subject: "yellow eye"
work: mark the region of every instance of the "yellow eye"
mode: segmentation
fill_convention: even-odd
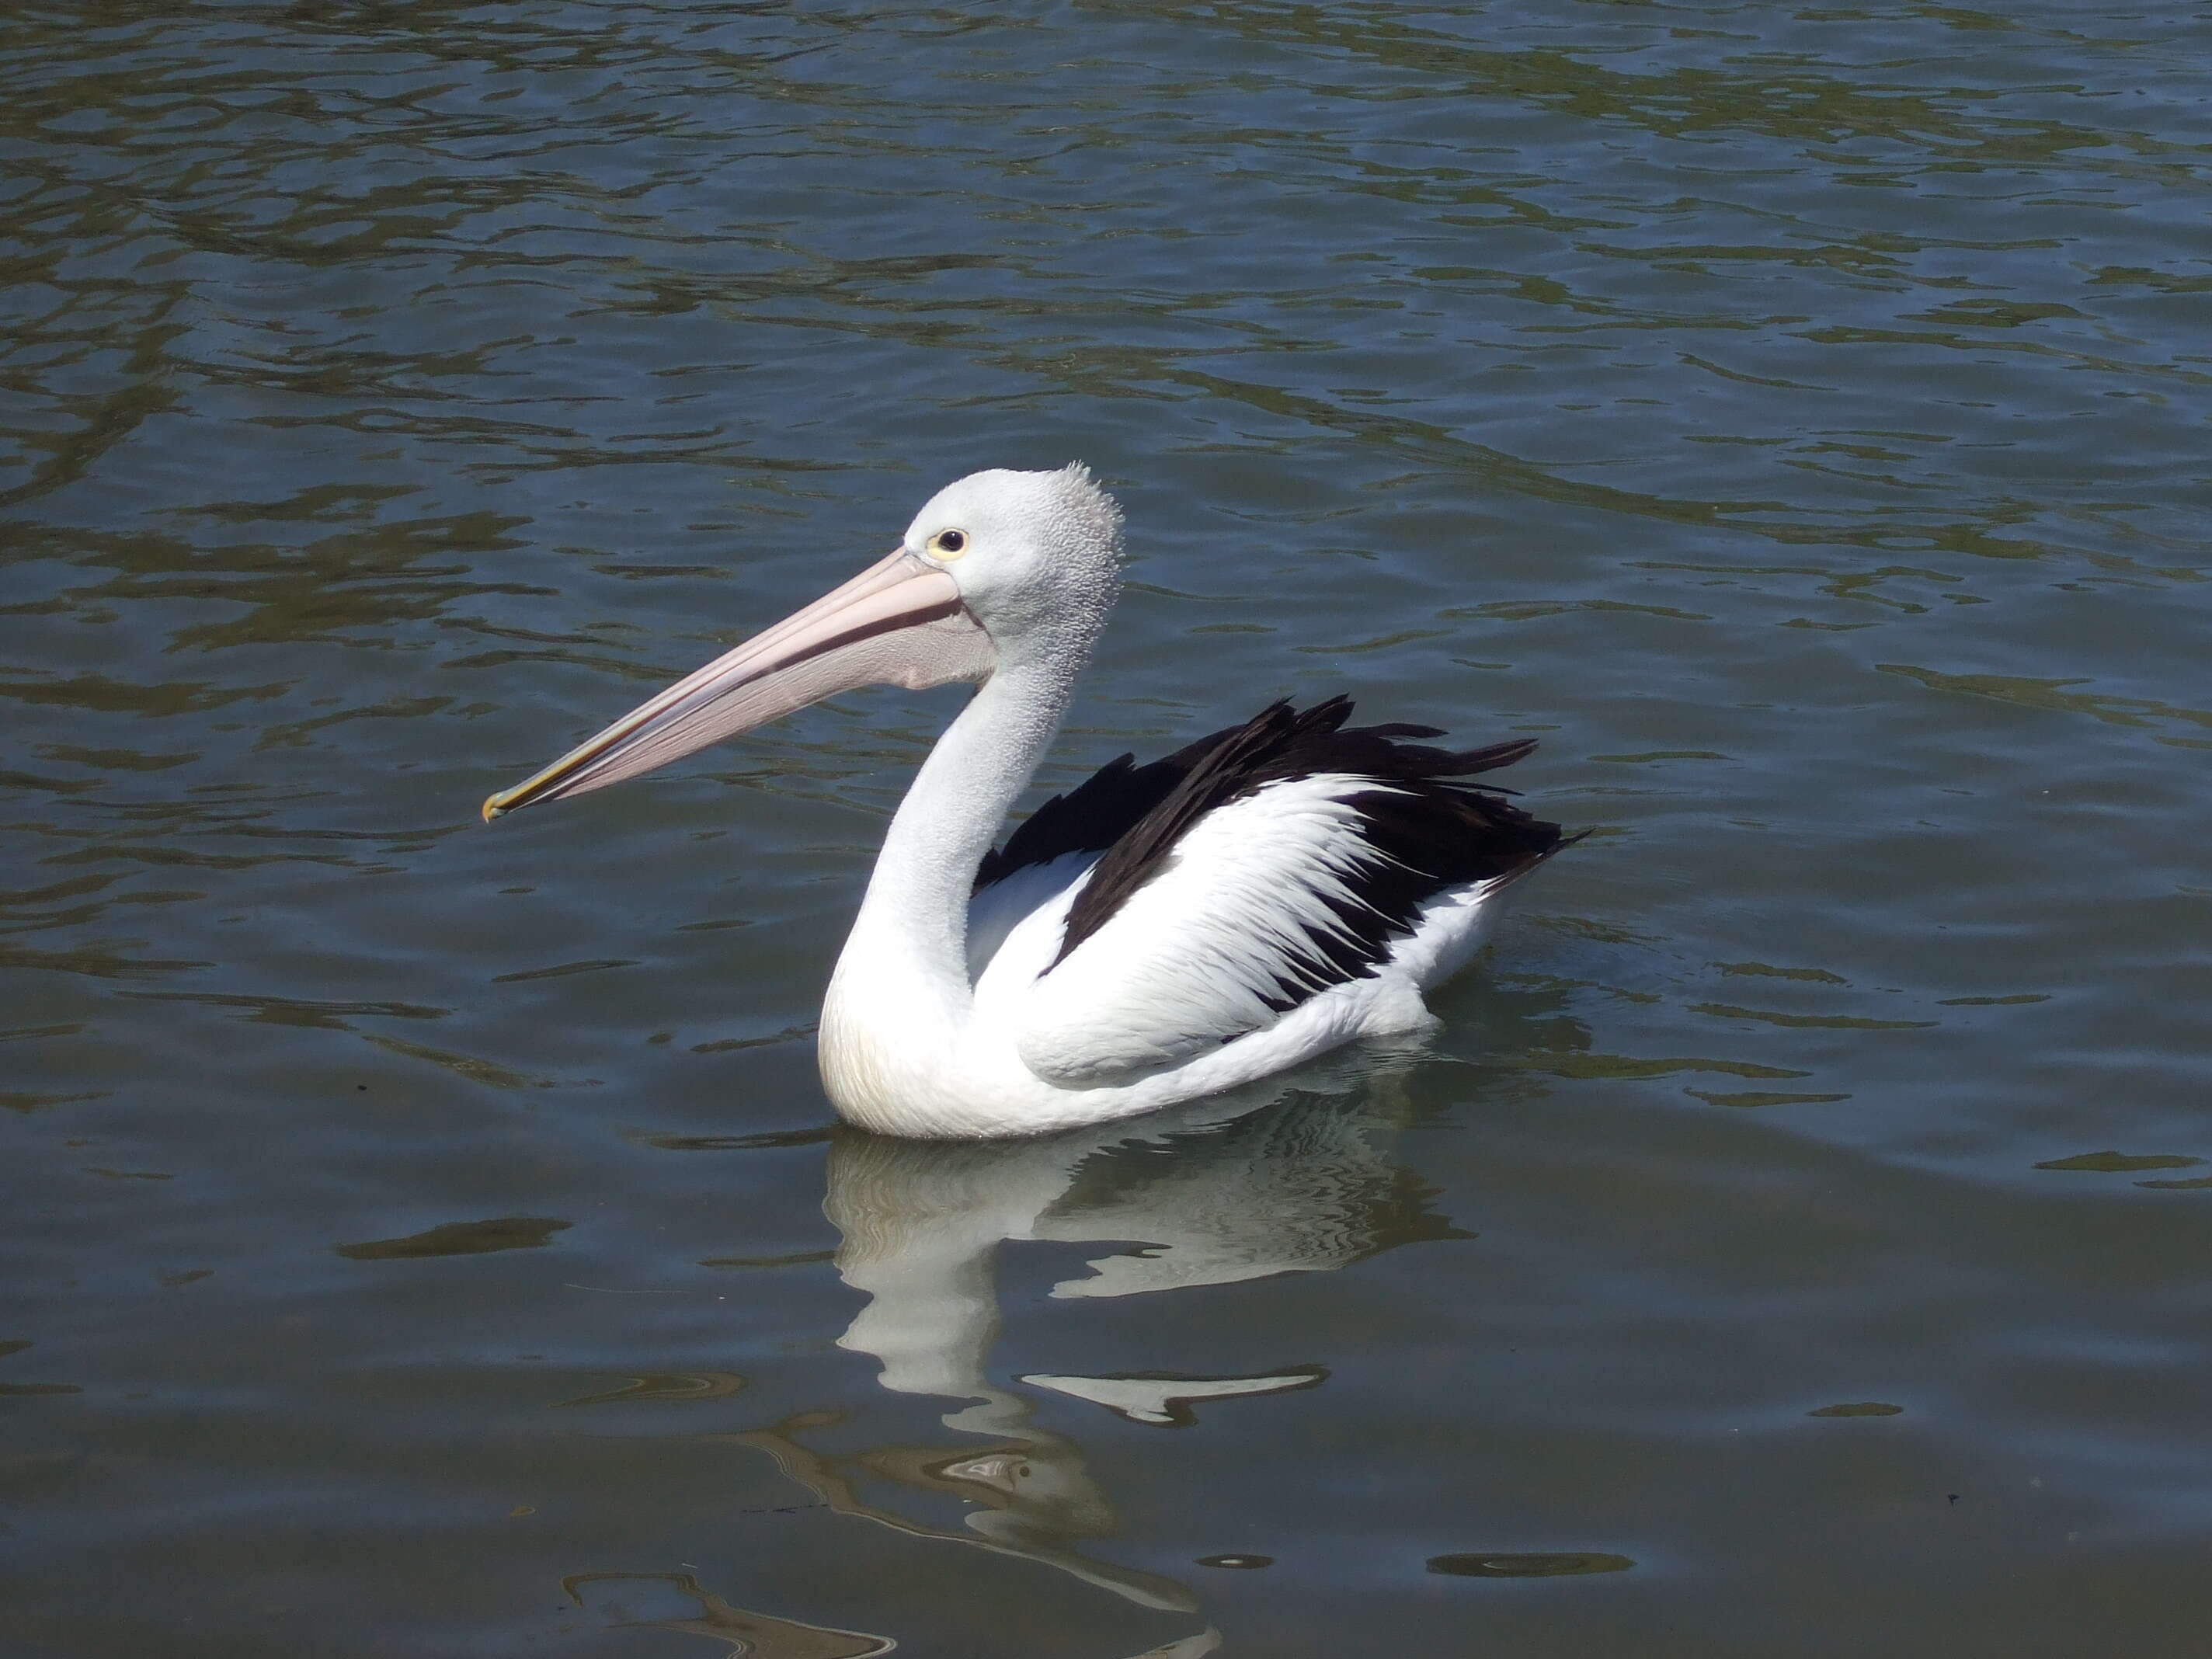
[[[968,548],[968,537],[963,531],[955,528],[950,528],[935,532],[927,541],[927,549],[932,555],[944,561],[957,560]]]

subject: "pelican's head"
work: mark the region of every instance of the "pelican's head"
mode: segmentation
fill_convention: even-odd
[[[483,807],[486,821],[521,806],[568,797],[646,773],[707,745],[849,689],[882,683],[918,689],[957,681],[981,682],[1003,665],[1058,660],[1073,672],[1103,622],[1116,589],[1121,547],[1119,509],[1079,463],[1053,472],[992,471],[970,475],[940,490],[914,520],[898,548],[860,575],[660,693],[521,784],[490,796]]]
[[[965,477],[939,491],[915,516],[900,549],[951,576],[967,610],[1003,656],[1061,647],[1077,632],[1085,644],[1103,621],[1116,591],[1121,550],[1121,514],[1079,462],[1056,471],[987,471]]]

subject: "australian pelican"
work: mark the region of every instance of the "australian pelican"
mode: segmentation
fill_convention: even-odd
[[[1419,994],[1469,960],[1507,890],[1563,844],[1561,831],[1464,779],[1520,761],[1533,739],[1451,752],[1409,741],[1443,734],[1413,725],[1351,727],[1342,696],[1300,712],[1285,702],[1145,766],[1127,755],[1038,809],[994,848],[1002,823],[1051,743],[1119,587],[1121,513],[1084,466],[1052,471],[984,471],[949,485],[927,502],[890,556],[832,592],[667,689],[528,780],[485,802],[485,818],[627,780],[830,696],[867,684],[980,685],[923,764],[892,822],[824,1001],[818,1055],[828,1097],[851,1121],[891,1134],[940,1138],[1023,1136],[1121,1118],[1245,1085],[1359,1037],[1404,1034],[1434,1024]]]

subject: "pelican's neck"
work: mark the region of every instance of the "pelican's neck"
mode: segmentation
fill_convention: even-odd
[[[864,978],[871,998],[895,998],[915,1016],[934,1020],[941,1030],[964,1024],[974,1000],[967,959],[968,907],[976,869],[1059,728],[1080,661],[1042,659],[1003,665],[984,684],[927,757],[888,830],[866,894],[839,963],[832,994]]]

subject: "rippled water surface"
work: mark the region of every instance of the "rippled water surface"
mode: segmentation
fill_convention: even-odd
[[[2212,360],[2211,25],[2180,0],[2008,5],[1073,3],[1026,7],[22,0],[0,25],[0,1651],[46,1656],[848,1656],[1840,1655],[2196,1654],[2212,1607],[2212,1126],[2207,1126],[2212,610],[2203,535]],[[1275,1092],[1066,1142],[926,1147],[835,1131],[811,1055],[817,997],[888,814],[957,694],[856,694],[626,788],[483,829],[475,805],[659,684],[870,560],[950,477],[1083,457],[1123,496],[1133,586],[1043,782],[1182,743],[1281,694],[1355,693],[1370,716],[1545,739],[1513,781],[1589,839],[1544,873],[1425,1054],[1351,1056]]]

